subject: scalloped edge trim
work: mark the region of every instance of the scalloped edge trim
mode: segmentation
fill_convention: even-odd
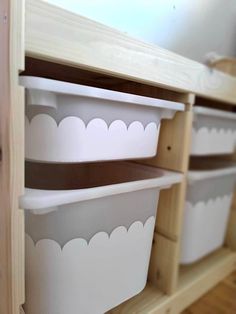
[[[197,134],[199,131],[206,130],[208,132],[214,132],[212,131],[219,133],[234,133],[232,134],[236,133],[236,127],[234,130],[230,128],[223,128],[209,127],[203,126],[205,127],[197,128],[197,129],[193,127],[193,129]]]
[[[34,242],[30,235],[29,236],[26,232],[25,236],[32,242],[35,247],[40,246],[41,246],[41,242],[48,241],[54,243],[58,246],[59,246],[62,252],[65,249],[67,245],[71,244],[71,242],[75,242],[82,241],[80,242],[87,245],[85,246],[89,246],[95,242],[96,242],[96,238],[102,238],[100,237],[106,238],[109,240],[116,236],[117,233],[122,233],[126,232],[127,234],[139,229],[139,230],[148,228],[154,224],[155,226],[155,216],[150,216],[144,223],[140,221],[136,221],[129,226],[129,229],[124,226],[119,226],[114,229],[111,233],[108,233],[104,231],[101,231],[97,232],[88,242],[86,239],[79,237],[81,238],[76,238],[69,241],[64,245],[62,247],[57,241],[50,239],[43,239],[39,240],[36,242]]]
[[[68,162],[83,161],[106,160],[145,157],[153,157],[156,153],[160,128],[160,124],[157,126],[155,122],[150,122],[145,128],[140,121],[134,121],[127,127],[123,121],[119,120],[115,120],[108,126],[104,120],[96,118],[90,121],[87,126],[80,118],[74,117],[69,117],[65,118],[57,125],[56,121],[50,116],[46,114],[41,114],[36,116],[29,122],[28,118],[25,119],[25,131],[26,135],[25,146],[25,154],[27,159],[52,162]]]
[[[205,127],[203,127],[197,130],[193,128],[192,131],[192,139],[191,154],[196,155],[200,155],[220,153],[231,153],[235,151],[236,145],[236,131],[223,129],[219,129],[213,128],[209,129]]]
[[[218,196],[215,198],[210,198],[206,201],[201,200],[195,203],[192,203],[191,200],[186,200],[186,206],[188,206],[188,208],[195,209],[197,207],[203,206],[207,207],[208,206],[214,205],[214,204],[222,201],[223,202],[231,198],[232,198],[232,193],[228,194],[224,194],[223,196]]]
[[[79,121],[79,122],[83,127],[85,129],[92,127],[91,125],[93,125],[94,121],[99,121],[99,124],[103,126],[105,129],[110,130],[115,124],[120,123],[128,130],[131,126],[132,129],[133,124],[136,124],[141,125],[144,131],[149,127],[153,124],[157,127],[156,124],[156,122],[152,121],[146,124],[146,126],[143,125],[143,123],[137,120],[132,121],[132,122],[127,125],[123,120],[119,119],[113,120],[109,125],[104,119],[100,118],[94,118],[90,120],[87,124],[80,118],[75,116],[70,116],[64,117],[58,124],[56,121],[51,115],[43,113],[41,113],[36,115],[31,119],[30,119],[26,116],[25,115],[25,119],[27,119],[29,124],[34,123],[34,120],[36,120],[40,118],[42,116],[48,117],[54,122],[57,127],[60,127],[64,122],[65,124],[65,120],[70,119],[75,119]]]

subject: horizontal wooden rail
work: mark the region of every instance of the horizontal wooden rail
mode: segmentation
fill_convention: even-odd
[[[132,38],[123,33],[88,19],[42,1],[36,0],[26,0],[26,31],[25,44],[27,56],[38,58],[110,75],[154,86],[163,87],[167,89],[193,93],[197,95],[230,103],[236,104],[236,78],[212,69],[204,65],[181,56],[151,44],[144,43],[138,40]]]

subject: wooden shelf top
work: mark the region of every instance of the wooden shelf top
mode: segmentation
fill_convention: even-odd
[[[183,57],[154,45],[145,43],[130,37],[123,33],[101,24],[65,10],[42,1],[36,0],[26,0],[26,22],[25,43],[26,55],[35,58],[51,61],[117,77],[127,79],[132,81],[182,92],[191,93],[208,98],[218,100],[227,103],[236,104],[236,78],[225,74],[199,63]]]

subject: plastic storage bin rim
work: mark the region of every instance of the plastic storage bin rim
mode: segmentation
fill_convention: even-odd
[[[192,184],[196,181],[202,180],[210,178],[220,177],[220,176],[236,174],[236,164],[235,164],[224,168],[211,170],[189,170],[187,176],[188,184]]]
[[[236,120],[236,113],[226,111],[215,109],[208,108],[200,106],[194,106],[193,109],[194,114],[199,115],[203,115],[207,116],[223,118],[227,119]]]
[[[24,195],[20,197],[20,208],[27,210],[32,210],[36,214],[44,214],[50,211],[57,210],[57,206],[59,206],[74,203],[91,199],[95,199],[118,194],[147,189],[160,187],[163,189],[168,188],[174,184],[180,183],[184,177],[182,173],[160,169],[148,166],[145,166],[145,170],[146,169],[150,168],[150,171],[159,171],[159,176],[161,172],[161,176],[153,178],[133,181],[90,188],[81,189],[73,190],[43,190],[26,188]],[[125,162],[123,163],[128,164],[134,167],[134,163]]]
[[[182,103],[170,101],[154,98],[142,96],[121,92],[120,92],[94,87],[71,83],[38,77],[32,76],[19,76],[19,84],[29,89],[33,89],[45,91],[54,93],[63,94],[76,95],[84,97],[94,98],[113,101],[118,102],[122,102],[131,104],[161,108],[170,109],[178,111],[184,111],[186,106]],[[55,103],[52,107],[56,107],[56,100]]]

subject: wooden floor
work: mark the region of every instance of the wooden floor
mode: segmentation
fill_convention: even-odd
[[[183,312],[182,314],[236,314],[236,272],[235,272],[229,276],[208,293]]]

